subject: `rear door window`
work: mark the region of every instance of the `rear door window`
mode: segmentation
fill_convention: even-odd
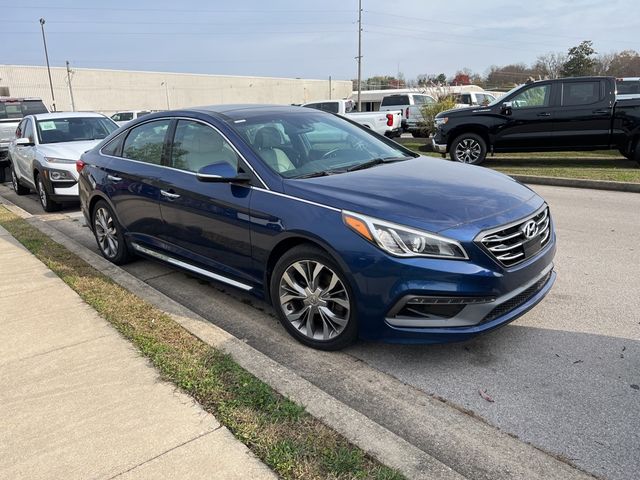
[[[339,107],[338,102],[326,102],[322,104],[322,110],[327,112],[334,113],[338,113],[339,111]]]
[[[142,124],[132,129],[127,136],[123,148],[123,157],[134,160],[157,165],[162,165],[162,160],[164,144],[167,131],[170,123],[170,119],[163,119]]]
[[[389,106],[408,105],[410,104],[408,95],[390,95],[392,96],[387,96],[382,99],[381,106]]]
[[[583,82],[563,82],[562,87],[562,106],[572,106],[587,105],[597,103],[600,99],[601,85],[599,81]]]

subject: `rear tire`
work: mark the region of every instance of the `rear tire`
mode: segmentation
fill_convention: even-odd
[[[486,159],[487,147],[485,140],[479,135],[471,133],[464,133],[455,138],[450,149],[450,156],[452,160],[473,165],[480,165]]]
[[[270,282],[270,291],[272,304],[282,325],[292,336],[305,345],[319,350],[339,350],[353,343],[357,337],[358,331],[354,296],[342,270],[328,253],[312,245],[300,245],[288,251],[280,258],[273,271]]]
[[[45,212],[53,212],[57,211],[61,209],[61,204],[52,200],[49,193],[47,191],[44,183],[40,174],[36,174],[34,179],[37,188],[37,192],[40,200],[41,205]]]
[[[120,225],[111,208],[104,200],[99,200],[94,207],[91,217],[92,227],[98,247],[103,257],[117,265],[128,263],[133,257],[127,246],[124,236],[123,227]]]
[[[12,186],[16,194],[20,196],[30,194],[30,189],[20,184],[19,180],[16,175],[14,170],[13,163],[10,167],[10,171]]]

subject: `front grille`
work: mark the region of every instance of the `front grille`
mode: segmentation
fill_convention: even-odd
[[[508,267],[513,266],[536,255],[549,241],[551,237],[551,224],[549,208],[545,206],[543,210],[523,220],[497,230],[493,230],[484,234],[478,241],[487,252],[501,264]]]
[[[517,295],[494,308],[483,320],[482,323],[488,322],[505,314],[519,307],[527,301],[542,289],[552,275],[551,271],[533,285]]]

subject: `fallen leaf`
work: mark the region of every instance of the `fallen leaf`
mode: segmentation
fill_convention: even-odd
[[[583,360],[577,360],[572,363],[574,364],[583,363]]]
[[[484,391],[485,390],[479,389],[478,392],[483,399],[489,402],[493,403],[494,401],[495,400]]]

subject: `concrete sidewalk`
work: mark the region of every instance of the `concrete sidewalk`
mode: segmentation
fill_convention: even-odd
[[[0,478],[15,479],[87,478],[166,479],[272,479],[277,477],[225,428],[189,397],[159,379],[156,370],[136,350],[59,278],[0,227]]]

